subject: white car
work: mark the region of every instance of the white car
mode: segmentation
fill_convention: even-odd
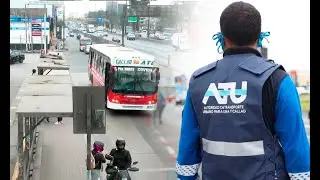
[[[135,40],[136,37],[134,33],[128,33],[127,38],[127,40]]]

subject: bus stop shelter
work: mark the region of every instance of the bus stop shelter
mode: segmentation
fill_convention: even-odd
[[[48,76],[39,75],[37,76],[31,76],[24,82],[23,91],[21,94],[21,100],[16,112],[18,119],[18,137],[19,171],[18,180],[27,180],[32,176],[33,166],[33,156],[36,150],[37,136],[38,136],[37,127],[45,118],[52,117],[73,117],[72,94],[72,84],[70,75],[46,75]]]

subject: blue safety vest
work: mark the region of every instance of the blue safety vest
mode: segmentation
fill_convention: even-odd
[[[285,169],[284,154],[276,136],[272,134],[265,124],[262,112],[262,92],[264,83],[276,69],[282,68],[282,66],[262,58],[250,53],[251,54],[226,55],[222,60],[212,63],[200,69],[194,73],[191,79],[189,88],[191,100],[199,123],[202,151],[202,163],[201,172],[202,180],[289,180],[288,174]]]

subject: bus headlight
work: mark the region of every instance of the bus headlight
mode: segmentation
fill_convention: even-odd
[[[119,101],[115,99],[111,99],[112,102],[115,103],[119,103]]]

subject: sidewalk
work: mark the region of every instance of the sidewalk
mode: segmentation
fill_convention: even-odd
[[[50,118],[51,123],[44,122],[42,136],[44,136],[43,150],[42,154],[41,163],[40,180],[44,179],[47,180],[86,180],[86,169],[85,165],[86,153],[86,145],[84,141],[83,135],[73,135],[73,123],[72,118],[64,118],[64,124],[60,125],[56,125],[52,124],[57,120],[54,118]]]

